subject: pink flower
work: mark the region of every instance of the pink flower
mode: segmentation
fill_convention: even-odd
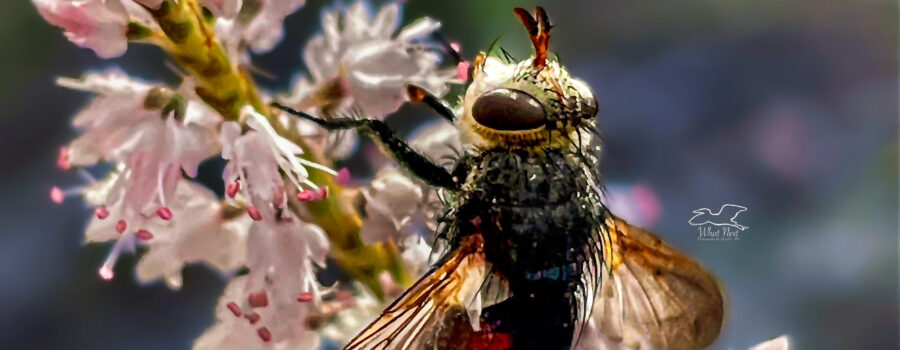
[[[377,173],[371,183],[370,187],[361,191],[366,199],[365,211],[367,215],[361,230],[361,235],[364,242],[369,243],[388,241],[391,237],[396,241],[402,237],[415,234],[414,227],[414,216],[418,214],[422,205],[423,194],[421,185],[417,183],[400,171],[392,168],[384,168]]]
[[[146,244],[148,249],[136,267],[137,279],[146,282],[162,278],[172,288],[181,287],[181,270],[185,264],[202,262],[223,272],[231,272],[246,263],[246,243],[250,220],[242,215],[229,220],[222,217],[222,209],[219,201],[211,191],[202,186],[183,180],[179,184],[172,201],[178,205],[172,208],[174,219],[169,223],[159,220],[152,220],[150,231],[154,233],[154,238]]]
[[[405,85],[409,83],[416,84],[437,95],[443,95],[447,90],[447,83],[455,81],[456,68],[442,69],[436,67],[441,58],[438,53],[413,42],[426,39],[441,24],[429,18],[424,18],[402,29],[395,36],[399,6],[393,3],[382,8],[374,19],[370,18],[363,3],[359,2],[349,8],[343,17],[343,27],[339,26],[339,14],[335,12],[327,13],[323,19],[324,33],[309,40],[304,51],[304,60],[316,84],[336,84],[342,88],[347,104],[359,107],[369,117],[382,117],[396,110],[406,100]]]
[[[118,0],[31,0],[46,21],[56,26],[63,28],[65,36],[72,42],[80,47],[91,48],[100,58],[110,58],[120,56],[126,51],[127,47],[126,31],[129,20],[129,15],[124,5]]]
[[[159,168],[180,167],[192,176],[201,161],[218,152],[219,148],[215,127],[222,119],[202,102],[191,100],[187,102],[184,120],[180,121],[169,115],[162,115],[162,106],[147,109],[147,99],[161,98],[162,90],[150,84],[135,81],[119,71],[111,71],[99,74],[88,74],[82,80],[59,79],[60,85],[75,89],[93,92],[98,95],[74,118],[73,125],[85,132],[68,147],[68,160],[71,165],[84,166],[96,164],[102,160],[124,162],[133,161],[135,156],[160,157]]]
[[[319,337],[307,328],[307,318],[315,312],[321,292],[315,276],[315,265],[324,266],[328,243],[323,231],[316,226],[305,223],[288,212],[287,217],[279,218],[271,207],[264,215],[264,220],[252,223],[247,240],[247,266],[250,271],[248,275],[231,280],[216,308],[217,323],[199,338],[194,345],[194,349],[264,349],[267,341],[276,348],[305,349],[318,348]],[[296,297],[301,294],[311,296],[311,302],[298,303]],[[252,317],[238,317],[234,310],[252,311]],[[261,337],[259,329],[266,329],[269,337]]]
[[[191,185],[182,179],[182,171],[191,176],[195,176],[198,163],[219,151],[215,127],[220,118],[201,102],[187,101],[183,112],[165,111],[161,108],[179,96],[172,91],[163,90],[146,83],[133,81],[123,74],[114,71],[101,74],[86,75],[82,80],[60,79],[60,84],[72,88],[94,92],[98,94],[87,107],[75,117],[73,124],[85,132],[66,148],[68,163],[77,166],[90,166],[102,161],[114,162],[116,167],[107,178],[80,190],[89,204],[104,208],[104,215],[98,215],[86,232],[87,242],[118,241],[100,272],[103,278],[112,278],[112,266],[123,249],[133,249],[138,242],[134,237],[138,236],[143,244],[167,241],[172,227],[163,223],[172,219],[174,226],[187,224],[197,217],[190,213],[182,213],[185,217],[179,219],[179,211],[190,203],[181,202],[191,198],[179,195],[179,188]],[[176,119],[175,113],[183,113],[182,118]]]

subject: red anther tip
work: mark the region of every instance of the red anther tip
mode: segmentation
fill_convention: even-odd
[[[70,169],[71,165],[70,161],[69,160],[69,153],[68,148],[64,146],[60,148],[58,157],[57,162],[57,166],[62,169],[66,170]]]
[[[171,210],[167,207],[162,207],[157,210],[156,214],[162,219],[167,221],[171,220],[173,215]]]
[[[315,200],[322,200],[327,198],[329,194],[329,191],[327,186],[321,186],[315,193],[316,197]]]
[[[315,191],[309,190],[303,190],[296,195],[297,199],[302,202],[307,202],[315,200],[316,195]]]
[[[59,204],[63,203],[65,196],[64,192],[59,188],[55,186],[51,188],[50,197],[51,199],[54,203]]]
[[[114,275],[112,270],[110,267],[104,266],[99,269],[99,274],[102,279],[108,281],[112,279]]]
[[[127,229],[127,225],[125,221],[123,220],[119,220],[116,224],[115,229],[118,233],[125,233],[123,232]]]
[[[248,302],[251,307],[256,308],[266,307],[268,304],[268,298],[266,290],[261,290],[261,291],[249,294],[248,298]]]
[[[95,214],[96,218],[102,220],[108,217],[109,216],[109,212],[104,206],[100,206],[96,208],[95,209]]]
[[[240,180],[235,180],[235,181],[227,185],[226,190],[227,195],[231,198],[234,198],[241,188],[241,185]]]
[[[261,221],[262,219],[262,215],[258,209],[254,206],[248,206],[247,210],[248,215],[255,221]]]
[[[468,81],[470,64],[466,61],[462,61],[457,64],[456,78],[459,80],[464,81]]]
[[[226,306],[233,314],[235,317],[239,317],[243,314],[239,306],[234,302],[229,302]]]
[[[244,315],[245,319],[247,319],[251,325],[254,324],[255,324],[260,320],[260,316],[257,313],[253,312]]]
[[[145,229],[139,229],[136,234],[138,238],[145,241],[149,240],[153,238],[153,234],[149,231]]]
[[[261,339],[265,342],[269,342],[270,341],[272,336],[270,331],[265,327],[262,327],[257,330],[257,332],[260,338]]]
[[[337,173],[335,180],[337,184],[341,186],[345,186],[349,184],[351,180],[351,175],[349,169],[345,168],[341,168]]]
[[[312,293],[308,292],[301,292],[297,297],[297,301],[302,303],[309,302],[313,300],[313,296]]]

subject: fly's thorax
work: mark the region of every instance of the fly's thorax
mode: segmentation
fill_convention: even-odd
[[[468,88],[463,101],[463,112],[457,124],[462,133],[463,142],[476,149],[528,149],[534,151],[569,148],[588,143],[592,133],[586,132],[587,128],[592,127],[597,109],[596,101],[588,86],[583,82],[572,77],[557,61],[548,59],[544,66],[535,67],[531,58],[518,63],[504,63],[499,59],[482,53],[476,58],[472,83]]]
[[[595,156],[588,154],[580,155],[567,150],[555,149],[548,149],[543,152],[535,152],[525,149],[493,149],[470,154],[467,158],[468,170],[462,189],[460,198],[462,202],[477,199],[485,205],[500,206],[544,206],[586,197],[590,194],[599,193]]]

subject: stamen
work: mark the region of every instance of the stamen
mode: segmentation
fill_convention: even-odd
[[[77,187],[65,189],[61,189],[54,185],[51,189],[50,195],[51,199],[54,203],[59,204],[63,203],[64,199],[68,197],[80,194],[82,191],[82,187]]]
[[[265,327],[262,327],[257,330],[257,332],[259,336],[264,342],[268,342],[270,341],[272,336],[270,331]]]
[[[94,184],[97,182],[96,178],[92,175],[86,170],[82,168],[77,172],[80,177],[82,177],[83,180],[89,184]]]
[[[145,229],[139,229],[136,234],[136,236],[140,239],[144,241],[147,241],[153,238],[153,234],[149,231]]]
[[[235,317],[239,317],[243,314],[239,306],[234,302],[229,302],[226,306],[233,314]]]
[[[297,301],[302,303],[309,302],[313,300],[313,294],[309,292],[301,292],[297,297]]]
[[[167,207],[161,207],[156,212],[159,217],[164,220],[167,221],[171,220],[173,215],[171,210]]]
[[[297,199],[302,202],[310,202],[315,200],[316,198],[316,191],[310,190],[303,190],[296,195]]]
[[[302,183],[306,185],[312,189],[318,189],[318,186],[314,183],[307,179],[303,179],[302,182]]]
[[[247,206],[247,212],[250,217],[255,221],[260,221],[262,220],[262,216],[260,212],[257,207],[253,206],[249,206],[248,208]]]
[[[98,219],[102,220],[108,217],[109,215],[109,211],[104,207],[106,206],[100,206],[96,208],[95,209],[95,215]]]
[[[72,167],[69,158],[69,151],[67,147],[64,146],[60,148],[58,157],[57,162],[58,167],[64,170],[68,170]]]
[[[127,224],[124,220],[120,220],[116,223],[115,230],[120,234],[124,233],[127,228]]]
[[[264,289],[260,291],[255,293],[251,293],[248,297],[248,302],[251,307],[256,308],[260,308],[268,306],[268,298],[267,293]]]
[[[54,186],[53,186],[50,193],[50,197],[51,199],[54,203],[59,204],[63,203],[65,196],[64,192],[58,187]]]
[[[116,241],[106,260],[104,262],[98,272],[101,278],[108,281],[112,279],[114,276],[113,268],[120,254],[124,247],[132,242],[132,240],[129,235],[128,237],[124,237]]]
[[[166,173],[171,165],[171,163],[163,165],[161,163],[157,176],[157,193],[161,204],[165,207],[166,205],[166,199],[165,201],[163,182]]]
[[[252,313],[246,314],[244,315],[245,319],[247,319],[251,325],[255,324],[260,320],[260,316],[257,313],[253,312]]]
[[[235,179],[233,182],[227,185],[226,190],[227,195],[231,198],[234,198],[241,188],[241,183],[240,179]]]
[[[297,158],[298,161],[305,166],[321,170],[334,176],[338,174],[336,171],[328,167],[321,164],[306,160],[302,158]]]
[[[98,272],[101,278],[108,281],[112,279],[114,276],[114,274],[111,268],[104,265],[100,268]]]

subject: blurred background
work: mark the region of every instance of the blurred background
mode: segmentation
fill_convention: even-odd
[[[606,137],[604,172],[615,207],[707,265],[721,281],[728,295],[728,321],[714,349],[742,349],[781,334],[791,335],[797,349],[898,349],[898,170],[897,2],[876,0],[848,2],[830,0],[754,1],[693,0],[665,2],[579,0],[543,2],[556,26],[551,44],[571,73],[591,84],[600,102],[599,123]],[[222,277],[201,266],[187,268],[183,290],[173,292],[160,283],[140,286],[131,276],[136,257],[126,255],[117,267],[119,278],[104,283],[96,273],[110,247],[81,243],[90,212],[77,198],[55,206],[48,197],[51,186],[69,187],[79,184],[79,176],[55,168],[58,147],[77,135],[68,121],[90,96],[55,86],[54,79],[115,66],[147,80],[177,82],[177,76],[163,64],[165,56],[155,48],[132,45],[124,57],[106,62],[68,42],[58,29],[42,21],[29,0],[0,3],[0,106],[0,159],[4,177],[0,189],[0,348],[11,349],[185,349],[214,321],[213,307],[225,283]],[[407,1],[404,22],[426,15],[443,21],[443,35],[459,43],[470,58],[502,34],[499,44],[520,58],[531,54],[530,42],[510,9],[515,6],[533,7],[536,1]],[[337,8],[333,1],[313,0],[286,21],[286,36],[278,49],[256,58],[255,63],[278,78],[259,82],[273,92],[284,91],[304,68],[300,54],[304,43],[318,31],[322,11]],[[697,229],[687,224],[693,210],[706,207],[716,210],[725,202],[746,206],[740,223],[749,227],[737,241],[699,241]],[[406,106],[387,121],[408,136],[424,120],[436,120],[422,107]],[[360,152],[346,164],[359,176],[368,175],[365,158],[373,152]],[[220,181],[208,170],[207,181]]]

